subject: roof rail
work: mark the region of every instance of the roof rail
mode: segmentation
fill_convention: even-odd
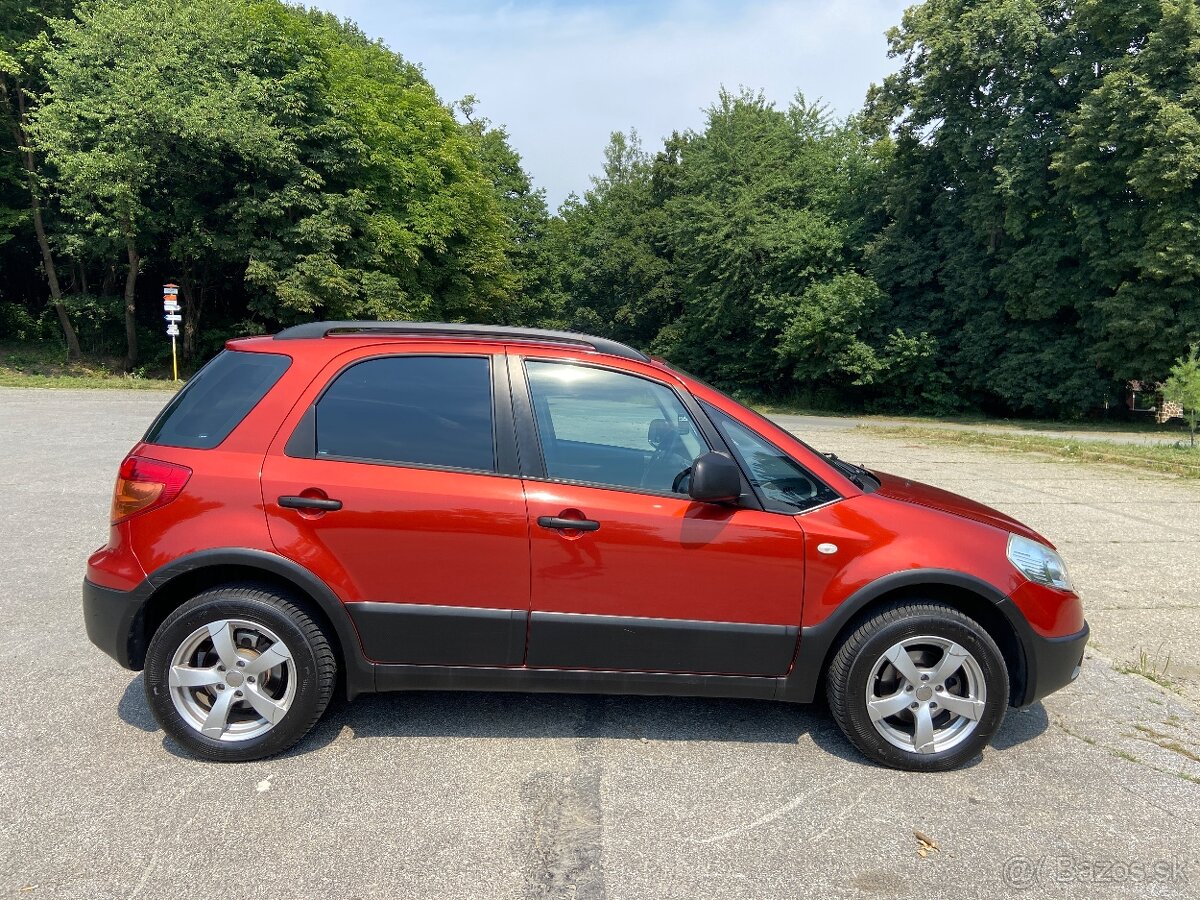
[[[456,323],[357,321],[325,321],[306,323],[286,328],[275,335],[274,340],[289,340],[322,338],[336,334],[370,334],[467,339],[473,338],[522,342],[542,342],[582,348],[644,362],[650,361],[647,355],[624,344],[608,339],[571,332],[543,329]]]

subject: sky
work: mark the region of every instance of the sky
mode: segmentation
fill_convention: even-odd
[[[637,130],[647,151],[655,151],[672,131],[703,127],[704,109],[714,102],[721,87],[761,89],[777,105],[786,105],[799,89],[809,100],[822,99],[838,117],[858,110],[869,87],[899,64],[887,57],[886,29],[899,23],[903,9],[914,0],[664,0],[655,3],[630,0],[444,0],[317,0],[317,5],[350,20],[422,68],[443,101],[450,102],[472,93],[478,99],[477,114],[505,127],[535,185],[545,189],[552,210],[571,192],[582,194],[602,168],[603,150],[612,131]]]

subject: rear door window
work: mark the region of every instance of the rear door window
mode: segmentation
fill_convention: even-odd
[[[273,387],[292,362],[287,355],[225,350],[208,363],[193,377],[153,423],[143,439],[147,443],[187,448],[210,449],[217,447]]]
[[[481,357],[404,356],[375,358],[354,364],[340,373],[316,403],[316,456],[443,468],[495,471],[493,407],[489,358]]]

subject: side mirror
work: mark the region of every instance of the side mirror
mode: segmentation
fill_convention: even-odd
[[[693,462],[690,475],[689,494],[693,500],[715,503],[730,502],[738,499],[742,493],[742,482],[740,469],[735,461],[726,455],[711,451],[700,456]]]

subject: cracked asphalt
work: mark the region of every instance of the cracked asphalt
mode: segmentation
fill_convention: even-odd
[[[105,540],[107,506],[117,463],[167,397],[153,392],[0,390],[0,479],[9,501],[0,508],[0,554],[7,564],[0,605],[0,892],[17,897],[108,898],[210,896],[233,898],[609,898],[986,897],[1014,893],[1035,897],[1198,897],[1200,886],[1200,486],[1177,479],[1009,453],[904,443],[855,428],[852,420],[787,423],[823,450],[966,494],[1022,518],[1061,547],[1084,597],[1094,638],[1080,681],[1030,708],[1011,712],[988,752],[965,769],[933,776],[891,772],[865,763],[843,739],[824,709],[751,701],[498,694],[392,694],[336,704],[302,745],[283,757],[239,766],[191,761],[156,727],[143,698],[141,677],[121,669],[86,641],[78,605],[85,556]],[[914,829],[933,839],[939,848],[920,857]]]

